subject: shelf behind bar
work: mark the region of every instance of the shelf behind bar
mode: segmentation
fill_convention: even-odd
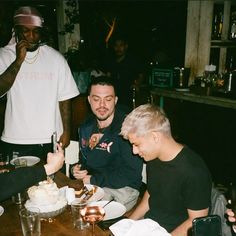
[[[216,106],[227,108],[236,109],[236,100],[232,100],[232,99],[218,97],[212,96],[199,95],[191,93],[192,92],[181,92],[170,89],[155,88],[151,90],[151,95],[154,96],[156,95],[162,97],[167,97],[177,99],[199,103]]]
[[[211,48],[215,48],[228,47],[226,48],[236,47],[236,40],[211,40]]]

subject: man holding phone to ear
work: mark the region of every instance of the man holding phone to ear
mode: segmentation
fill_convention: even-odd
[[[70,139],[70,99],[78,95],[79,93],[66,60],[58,51],[47,45],[42,45],[44,30],[44,20],[39,12],[33,7],[25,6],[27,7],[21,7],[14,13],[14,34],[11,41],[5,47],[0,49],[0,96],[7,95],[7,102],[5,116],[5,124],[1,139],[4,152],[11,155],[13,151],[17,152],[21,155],[32,155],[41,157],[45,157],[48,152],[52,150],[51,143],[51,135],[56,131],[63,148],[69,145]]]

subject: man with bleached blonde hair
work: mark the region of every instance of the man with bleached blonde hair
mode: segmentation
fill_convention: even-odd
[[[130,216],[131,219],[137,220],[143,217],[152,219],[156,221],[169,232],[173,236],[182,235],[188,235],[188,231],[192,226],[192,220],[197,217],[206,216],[210,205],[211,197],[211,176],[203,160],[194,152],[188,147],[176,142],[171,134],[171,129],[169,121],[163,110],[156,106],[150,104],[146,104],[138,107],[131,112],[125,119],[122,125],[121,134],[125,138],[129,140],[132,145],[134,154],[137,154],[147,161],[147,189],[142,200],[135,210]]]

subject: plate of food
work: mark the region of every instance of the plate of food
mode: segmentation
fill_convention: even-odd
[[[104,190],[102,188],[95,185],[87,184],[85,184],[83,188],[79,191],[75,191],[75,195],[77,199],[78,198],[82,200],[87,200],[89,202],[97,201],[101,200],[104,196]]]
[[[39,158],[35,156],[20,156],[22,157],[18,157],[11,160],[10,163],[12,165],[14,165],[14,161],[18,159],[26,159],[27,161],[27,166],[32,166],[38,163],[39,161],[40,163],[40,158]]]
[[[96,201],[98,202],[93,202],[89,203],[89,206],[102,206],[100,207],[106,206],[104,208],[105,212],[105,216],[103,220],[104,221],[114,219],[124,215],[126,212],[126,207],[122,204],[118,202],[114,201],[111,202],[105,206],[105,204],[109,202],[107,201]]]

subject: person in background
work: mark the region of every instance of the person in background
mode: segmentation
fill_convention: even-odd
[[[89,88],[88,95],[88,99],[93,115],[82,124],[79,129],[80,157],[79,163],[72,168],[72,172],[75,178],[83,180],[84,184],[93,184],[101,187],[104,189],[105,193],[103,200],[109,200],[113,199],[125,205],[128,210],[132,208],[137,201],[142,181],[142,175],[141,177],[143,163],[140,157],[134,157],[130,144],[119,135],[121,126],[126,114],[121,109],[116,107],[117,99],[114,83],[112,79],[107,77],[102,76],[93,79]]]
[[[236,218],[234,212],[233,213],[232,209],[227,209],[226,214],[227,212],[228,218],[228,220],[233,223],[232,228],[235,235],[236,233],[236,226],[235,221],[236,223]]]
[[[48,153],[47,156],[47,163],[43,166],[37,166],[17,168],[16,170],[8,172],[9,173],[1,173],[0,176],[0,183],[1,181],[0,190],[0,202],[9,198],[13,195],[29,187],[30,187],[38,182],[46,179],[48,175],[54,174],[56,172],[63,166],[64,160],[64,153],[62,147],[58,143],[57,148],[57,152],[55,153]]]
[[[5,116],[5,125],[1,136],[3,152],[10,155],[15,151],[20,155],[32,155],[44,158],[48,152],[52,150],[51,143],[51,135],[56,131],[60,142],[63,148],[68,147],[70,140],[71,98],[77,96],[79,92],[75,83],[69,67],[64,57],[57,51],[50,46],[46,45],[44,27],[44,20],[39,12],[35,8],[28,6],[18,8],[14,15],[14,31],[13,36],[8,45],[0,49],[0,96],[7,95],[7,100]]]
[[[87,94],[88,84],[89,86],[90,80],[90,71],[88,67],[88,61],[84,55],[80,52],[74,52],[69,56],[68,61],[70,67],[75,81],[78,88],[80,92],[80,94]]]
[[[128,139],[132,145],[134,154],[137,154],[147,161],[147,189],[140,203],[130,216],[129,218],[136,220],[143,218],[141,217],[150,218],[157,222],[169,232],[173,236],[187,236],[188,232],[192,226],[192,220],[197,217],[207,216],[211,200],[211,193],[212,185],[211,176],[203,160],[188,147],[176,142],[171,135],[170,123],[163,110],[156,106],[150,104],[146,104],[138,107],[128,114],[122,125],[121,134],[124,138]]]
[[[126,106],[129,112],[133,107],[133,89],[138,90],[140,86],[144,80],[144,69],[142,65],[139,60],[133,56],[128,51],[128,42],[125,36],[120,34],[115,36],[112,40],[113,56],[109,58],[106,64],[104,69],[107,73],[107,75],[114,79],[114,81],[116,88],[118,99],[119,97],[118,103],[122,106]]]

